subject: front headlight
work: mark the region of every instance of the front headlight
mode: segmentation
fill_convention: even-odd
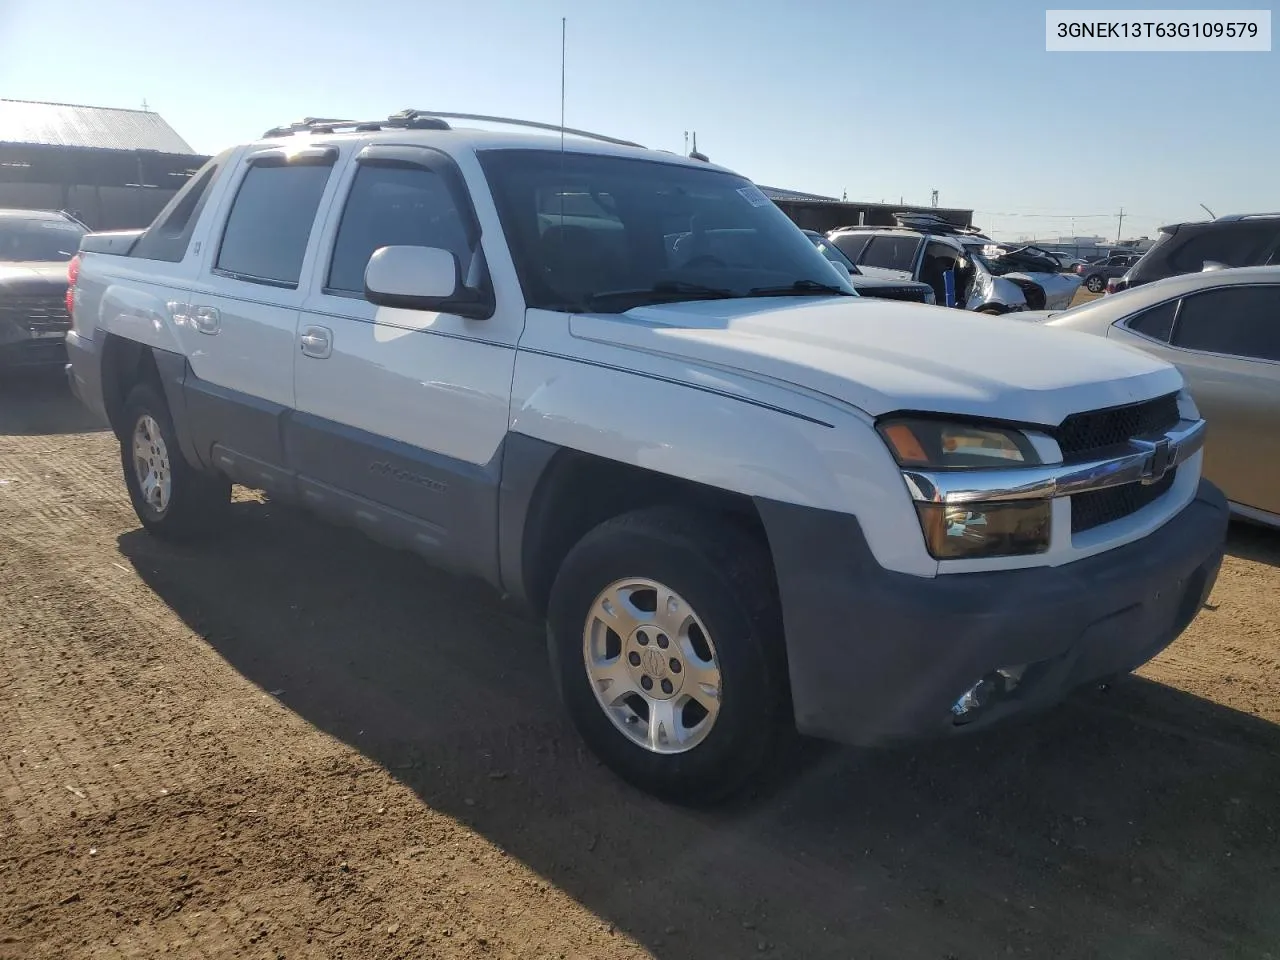
[[[1040,460],[1030,440],[1020,431],[993,426],[964,424],[921,418],[891,418],[876,425],[901,467],[933,469],[974,469],[1039,464]]]
[[[952,504],[921,502],[915,504],[927,548],[933,558],[943,560],[1029,555],[1047,551],[1051,532],[1051,499],[1017,502]],[[965,471],[1035,465],[1042,463],[1027,435],[1018,430],[986,425],[972,425],[910,417],[884,420],[876,426],[904,472]]]

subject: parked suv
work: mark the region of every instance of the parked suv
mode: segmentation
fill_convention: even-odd
[[[70,324],[67,296],[67,265],[78,249],[81,238],[87,231],[84,225],[66,213],[34,210],[0,209],[0,370],[47,368],[56,372],[66,366],[65,336]]]
[[[892,280],[881,278],[868,277],[829,240],[819,232],[805,229],[804,233],[814,245],[833,265],[847,273],[854,288],[859,295],[864,296],[932,304],[937,303],[934,289],[927,284],[909,280]]]
[[[681,801],[719,798],[761,776],[793,730],[862,745],[950,734],[1056,701],[1078,685],[1134,669],[1174,639],[1195,616],[1217,575],[1228,518],[1223,495],[1199,477],[1204,426],[1173,365],[1102,340],[913,304],[857,297],[809,240],[752,182],[722,167],[576,131],[554,136],[450,128],[463,115],[404,112],[382,122],[297,124],[217,155],[177,194],[148,229],[86,236],[75,273],[71,373],[76,393],[106,417],[119,439],[124,480],[141,524],[159,538],[190,539],[222,528],[233,481],[266,491],[493,585],[546,624],[554,681],[581,736],[624,779]]]
[[[1213,220],[1175,224],[1162,227],[1156,242],[1122,277],[1108,284],[1108,292],[1115,292],[1171,276],[1227,267],[1280,265],[1280,212],[1222,216]]]
[[[1066,309],[1082,282],[1080,277],[1063,273],[1061,263],[1053,254],[1032,246],[999,244],[973,228],[959,227],[935,216],[898,214],[899,227],[843,227],[830,231],[826,237],[867,276],[924,282],[934,289],[937,303],[985,313],[998,314],[1021,310]]]

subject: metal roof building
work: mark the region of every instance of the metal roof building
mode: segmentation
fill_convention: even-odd
[[[158,114],[148,111],[0,99],[0,207],[68,210],[97,230],[143,227],[208,157],[198,155]]]
[[[925,213],[935,215],[960,226],[972,226],[973,210],[957,208],[939,208],[922,206],[848,201],[805,192],[760,186],[761,190],[800,227],[823,232],[842,226],[896,226],[895,213]]]

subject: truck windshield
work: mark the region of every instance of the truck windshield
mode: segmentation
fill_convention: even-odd
[[[549,150],[481,150],[480,160],[491,188],[529,307],[580,312],[620,312],[647,303],[769,295],[823,296],[856,294],[847,281],[836,273],[805,235],[751,181],[725,172],[677,163]]]
[[[67,262],[78,252],[83,229],[69,221],[14,218],[0,218],[0,262]]]

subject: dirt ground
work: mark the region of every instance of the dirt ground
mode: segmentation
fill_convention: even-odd
[[[1034,722],[907,752],[869,753],[813,746],[788,786],[714,813],[672,809],[622,787],[581,750],[554,705],[539,630],[502,611],[487,594],[433,573],[418,561],[247,496],[219,541],[197,548],[167,548],[141,533],[123,492],[114,444],[54,382],[0,388],[0,958],[582,958],[998,958],[1280,958],[1280,535],[1239,528],[1210,606],[1166,655],[1108,692],[1090,691]]]

